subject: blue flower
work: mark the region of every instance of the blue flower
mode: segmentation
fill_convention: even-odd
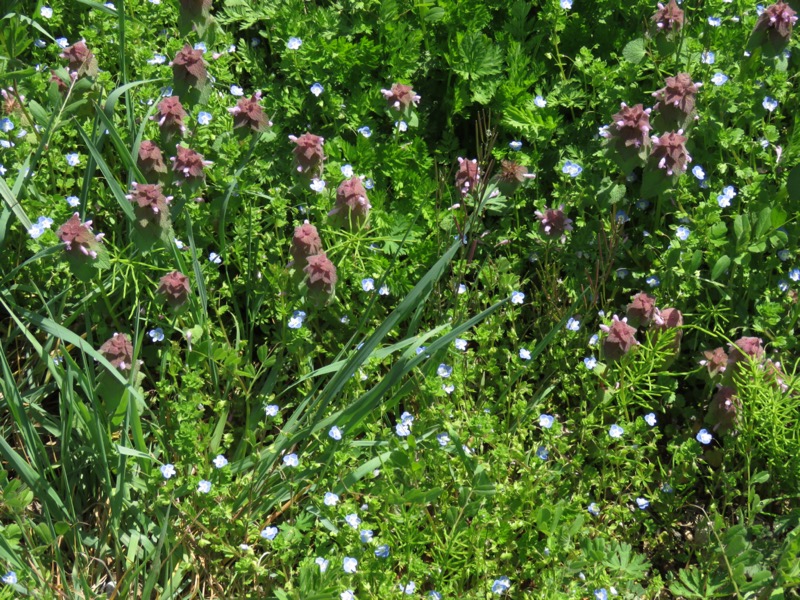
[[[546,414],[540,414],[539,419],[539,424],[541,428],[550,429],[553,425],[555,420],[553,416]]]
[[[511,296],[511,303],[519,305],[523,304],[525,296],[525,294],[521,292],[517,291],[512,291]]]
[[[205,480],[201,480],[198,484],[197,492],[206,494],[210,492],[212,485],[211,481]]]
[[[722,193],[717,196],[718,205],[722,208],[729,207],[733,198],[738,194],[733,186],[727,186],[723,189]]]
[[[7,133],[13,130],[15,126],[13,122],[8,118],[0,119],[0,131]]]
[[[154,57],[146,62],[151,65],[160,65],[165,63],[167,59],[165,55],[154,53]]]
[[[217,469],[220,469],[224,467],[228,464],[228,461],[224,455],[220,454],[219,454],[212,461],[214,465]]]
[[[359,535],[361,542],[366,544],[371,542],[373,538],[373,530],[363,529],[365,530],[360,530]]]
[[[416,589],[416,585],[414,581],[409,581],[404,587],[403,584],[399,584],[399,587],[402,593],[406,595],[413,595]]]
[[[169,479],[176,474],[176,470],[173,464],[168,463],[160,466],[160,471],[164,479]]]
[[[583,359],[583,362],[586,368],[593,371],[597,364],[597,360],[594,356],[590,356]]]
[[[657,421],[655,413],[651,412],[644,416],[644,419],[647,424],[652,427],[656,425]]]
[[[408,437],[411,433],[411,427],[410,423],[405,423],[401,422],[396,424],[395,430],[397,435],[401,437]]]
[[[319,567],[321,573],[325,573],[327,569],[329,564],[329,561],[322,557],[316,557],[315,562]]]
[[[275,417],[278,415],[280,408],[278,405],[272,404],[270,404],[265,407],[265,413],[267,417]]]
[[[284,465],[291,467],[297,467],[299,464],[299,459],[296,453],[291,453],[284,456],[283,461]]]
[[[14,571],[10,571],[3,575],[0,579],[4,584],[8,585],[12,585],[17,584],[18,580],[16,573]]]
[[[494,581],[491,589],[492,593],[497,594],[502,594],[506,592],[510,587],[510,579],[506,576],[502,576]]]
[[[366,278],[361,281],[363,291],[368,292],[373,291],[375,288],[374,283],[374,279],[372,278]]]
[[[198,42],[194,44],[193,48],[194,50],[198,50],[204,53],[207,51],[207,47],[205,43],[203,42]]]
[[[660,284],[660,279],[656,276],[655,275],[651,275],[646,278],[645,281],[650,287],[658,287]]]
[[[351,574],[357,572],[358,560],[352,557],[345,557],[343,561],[343,570],[347,573]]]
[[[268,526],[260,532],[260,536],[264,539],[271,541],[276,537],[279,531],[277,527],[272,526]]]
[[[288,327],[291,329],[297,329],[301,328],[307,315],[304,311],[298,310],[294,310],[292,316],[288,322]]]
[[[454,345],[456,349],[462,351],[466,351],[467,349],[467,341],[461,338],[456,338],[454,342]]]
[[[692,173],[698,180],[702,181],[704,180],[706,176],[705,172],[702,167],[703,166],[697,165],[692,168]]]
[[[639,498],[636,498],[636,503],[639,509],[641,510],[645,510],[649,507],[650,503],[647,499],[641,497],[637,497]]]
[[[366,126],[362,126],[357,129],[357,132],[366,138],[369,138],[372,134],[370,127]]]
[[[778,107],[778,101],[768,96],[766,96],[762,102],[762,105],[765,110],[772,112]]]
[[[689,238],[690,232],[690,228],[683,226],[679,226],[676,230],[676,235],[680,240],[684,241]]]
[[[211,251],[209,255],[209,261],[215,264],[221,264],[222,260],[219,254],[215,252]]]
[[[713,438],[712,434],[708,432],[704,427],[696,434],[696,438],[698,442],[704,445],[707,445],[711,443]]]
[[[509,143],[509,148],[514,151],[518,151],[521,150],[522,146],[523,145],[521,141],[512,141],[510,142]]]
[[[200,125],[208,125],[214,117],[210,113],[205,111],[201,111],[198,115],[197,120]]]
[[[318,178],[313,178],[309,186],[312,190],[318,193],[322,193],[326,187],[326,181]]]
[[[562,172],[574,178],[581,174],[583,168],[578,164],[571,161],[567,160],[562,168]]]
[[[434,590],[433,590],[428,593],[428,597],[432,600],[440,600],[442,599],[442,595],[438,592]]]
[[[448,434],[443,432],[444,433],[438,433],[436,437],[438,442],[441,447],[443,447],[447,446],[450,442],[450,438]]]
[[[378,558],[388,558],[390,554],[390,548],[388,544],[384,544],[379,546],[378,546],[374,552],[374,555]]]
[[[587,510],[590,514],[594,516],[598,516],[600,514],[600,510],[597,504],[593,502],[588,506]]]
[[[560,0],[560,5],[562,9],[566,10],[570,10],[572,7],[573,1],[571,0]]]
[[[244,89],[239,86],[234,84],[230,86],[230,93],[235,96],[243,96],[244,94]]]
[[[569,318],[566,324],[566,328],[570,331],[578,331],[580,328],[580,321],[576,319],[572,318]]]
[[[78,166],[80,162],[80,157],[78,153],[67,153],[65,156],[66,161],[69,166]]]
[[[466,285],[464,284],[459,284],[459,286],[457,289],[457,294],[461,294],[466,293],[467,289]],[[524,299],[524,294],[523,297]]]
[[[719,17],[708,17],[708,24],[714,27],[719,27],[721,24],[721,18]]]
[[[537,457],[542,460],[547,460],[549,456],[549,453],[547,449],[543,446],[539,446],[536,452]]]
[[[609,429],[608,434],[612,439],[617,439],[621,438],[624,433],[624,429],[617,424],[613,424]]]
[[[343,176],[347,178],[352,178],[354,173],[352,165],[348,164],[345,164],[340,167],[340,171]]]
[[[701,58],[701,63],[711,65],[715,63],[715,53],[712,51],[703,51]]]
[[[789,290],[789,286],[788,282],[782,279],[780,281],[779,279],[777,286],[779,290],[780,291],[785,293]]]
[[[302,44],[302,40],[297,37],[290,37],[287,42],[286,47],[290,50],[295,50],[299,49]]]
[[[608,594],[605,588],[600,588],[602,589],[595,589],[594,592],[594,596],[595,600],[608,600]]]
[[[324,91],[324,87],[318,82],[315,82],[310,88],[311,93],[315,95],[317,97],[321,95]]]
[[[361,520],[356,513],[352,513],[345,516],[345,522],[354,529],[357,529],[361,523]]]
[[[452,375],[453,367],[442,363],[437,367],[437,373],[440,377],[444,378],[448,378]]]
[[[328,433],[329,437],[336,441],[340,441],[342,438],[342,433],[338,426],[332,426]]]
[[[164,333],[162,328],[158,327],[150,330],[148,334],[151,338],[152,342],[156,343],[164,340],[165,338]]]
[[[40,8],[40,14],[43,18],[48,19],[50,19],[53,15],[53,11],[51,7],[45,5]]]
[[[800,269],[796,268],[790,270],[788,275],[791,280],[796,282],[800,280]]]
[[[532,356],[530,351],[528,349],[524,348],[520,348],[519,353],[519,358],[523,360],[530,360]]]
[[[724,73],[720,72],[716,72],[711,78],[712,83],[717,86],[721,86],[728,81],[728,77]]]
[[[339,501],[339,497],[337,494],[330,492],[326,492],[324,496],[323,501],[326,506],[335,506]]]
[[[547,102],[546,101],[541,95],[537,95],[534,99],[534,103],[536,107],[542,108],[546,107]]]

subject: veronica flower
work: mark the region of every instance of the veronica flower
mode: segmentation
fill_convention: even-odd
[[[342,433],[339,427],[335,426],[332,426],[328,433],[329,437],[336,441],[340,441],[342,438]]]
[[[689,237],[690,233],[690,228],[683,226],[679,226],[676,230],[676,237],[684,242]]]
[[[318,97],[324,92],[324,88],[319,82],[315,82],[310,88],[311,93]]]
[[[610,428],[608,432],[609,437],[614,438],[612,439],[617,439],[621,438],[624,433],[624,429],[617,424],[613,424]]]
[[[160,466],[160,471],[164,479],[169,479],[176,474],[176,470],[173,464],[168,463]]]
[[[547,102],[546,101],[541,95],[537,95],[534,100],[534,103],[537,107],[542,108],[546,107]]]
[[[230,93],[235,96],[243,96],[244,94],[244,89],[239,86],[234,84],[230,86]]]
[[[163,341],[165,337],[164,334],[163,329],[159,327],[160,328],[156,328],[149,330],[148,334],[151,338],[152,342],[156,343]]]
[[[521,141],[512,141],[510,142],[509,143],[509,148],[514,151],[518,151],[521,150],[522,146],[523,145]]]
[[[211,481],[205,480],[200,480],[199,484],[198,482],[197,492],[206,494],[210,492],[212,485]]]
[[[702,53],[701,62],[705,64],[711,65],[715,63],[715,53],[711,51],[705,51]]]
[[[299,465],[299,461],[298,457],[296,453],[291,453],[284,456],[283,459],[283,463],[288,467],[296,467]]]
[[[584,364],[587,369],[592,370],[596,367],[597,363],[597,361],[595,357],[594,356],[590,356],[583,359]]]
[[[525,360],[530,360],[532,356],[530,351],[528,349],[522,348],[519,351],[519,355],[520,359]]]
[[[66,162],[70,166],[78,166],[80,162],[80,158],[79,154],[75,153],[69,153],[65,155]]]
[[[345,557],[343,561],[343,570],[347,573],[351,574],[357,572],[358,560],[352,557]]]
[[[290,37],[287,42],[286,47],[290,50],[295,50],[299,49],[302,44],[302,40],[297,37]]]
[[[571,161],[567,160],[562,168],[562,172],[574,178],[580,175],[583,169],[580,165]]]
[[[721,18],[719,17],[708,17],[708,23],[713,27],[719,27],[721,24]]]
[[[366,126],[362,126],[357,129],[357,132],[366,138],[369,138],[372,134],[370,127]]]
[[[326,506],[335,506],[339,501],[339,497],[337,494],[330,492],[326,492],[323,501]]]
[[[330,562],[322,557],[318,557],[315,559],[315,563],[319,566],[321,574],[322,573],[323,573],[327,570],[329,563]]]
[[[766,96],[762,102],[762,105],[765,110],[772,112],[778,107],[778,101],[768,96]]]
[[[588,506],[587,510],[590,514],[594,516],[598,516],[600,514],[600,510],[597,504],[593,502]]]
[[[228,461],[224,455],[220,454],[213,459],[213,463],[216,468],[220,469],[224,467],[228,464]]]
[[[437,373],[440,377],[445,378],[449,378],[451,375],[454,367],[441,363],[437,369]]]
[[[374,279],[372,278],[366,278],[361,281],[363,291],[368,292],[373,291],[375,288],[374,283]]]
[[[500,595],[505,593],[510,587],[510,579],[506,576],[502,576],[494,581],[491,589],[492,593]]]
[[[712,434],[708,432],[704,427],[697,433],[696,437],[697,441],[704,445],[710,444],[713,438]]]
[[[272,526],[268,526],[260,532],[260,536],[264,539],[271,541],[276,537],[279,531],[277,527]]]
[[[524,303],[525,294],[521,292],[517,291],[512,291],[511,296],[511,303],[520,305]]]
[[[267,417],[275,417],[278,415],[280,408],[278,405],[272,404],[270,404],[265,406],[265,413]]]

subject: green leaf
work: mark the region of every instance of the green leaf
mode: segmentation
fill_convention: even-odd
[[[730,266],[731,260],[729,256],[723,254],[716,262],[711,272],[711,279],[716,281]]]
[[[644,58],[646,53],[645,50],[645,41],[643,38],[639,38],[627,43],[622,52],[624,59],[633,64],[639,64]]]
[[[792,200],[796,201],[800,200],[800,165],[796,165],[790,170],[786,186],[789,198]]]
[[[500,73],[502,66],[502,52],[499,47],[493,45],[486,35],[478,32],[470,32],[463,37],[458,48],[458,58],[452,66],[453,70],[462,77],[466,79],[475,79],[486,76]]]

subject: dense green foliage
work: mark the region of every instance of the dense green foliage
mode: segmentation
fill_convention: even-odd
[[[800,396],[797,382],[800,207],[800,49],[796,31],[782,36],[766,8],[740,0],[689,1],[659,8],[649,0],[427,0],[191,0],[43,1],[0,0],[0,253],[0,576],[0,598],[384,598],[405,596],[455,598],[797,598],[800,578]]]

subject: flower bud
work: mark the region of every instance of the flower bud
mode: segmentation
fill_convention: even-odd
[[[290,250],[294,263],[295,270],[302,270],[307,266],[307,257],[316,255],[320,253],[322,249],[321,239],[315,226],[306,221],[304,224],[295,229]]]
[[[178,271],[172,271],[160,279],[159,285],[157,293],[164,296],[169,304],[173,308],[178,308],[187,302],[191,291],[188,277]]]
[[[603,348],[604,354],[608,360],[617,360],[627,353],[639,343],[635,338],[636,329],[627,324],[627,318],[620,320],[617,315],[613,315],[611,326],[601,325],[600,327],[607,335],[603,342]]]
[[[345,227],[357,227],[363,225],[367,220],[371,206],[361,179],[357,177],[353,177],[342,182],[337,189],[335,207],[327,214],[339,225]]]
[[[112,337],[109,339],[99,348],[99,352],[116,368],[123,373],[130,371],[133,365],[133,346],[129,337],[125,334],[114,333]]]

